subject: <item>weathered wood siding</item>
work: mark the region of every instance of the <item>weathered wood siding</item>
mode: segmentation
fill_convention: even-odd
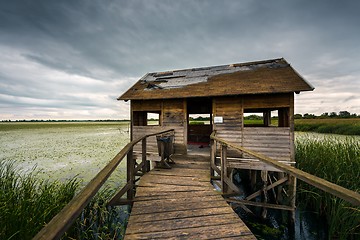
[[[242,144],[243,111],[242,104],[242,99],[239,97],[227,97],[223,98],[213,98],[213,117],[223,117],[223,123],[214,123],[213,127],[216,131],[216,135],[221,138],[225,139],[227,141],[240,145]],[[238,155],[237,151],[229,149],[228,156]]]
[[[175,149],[174,149],[176,153],[186,153],[187,149],[186,133],[186,104],[184,99],[170,99],[168,100],[163,100],[162,117],[162,121],[164,128],[169,129],[175,129]]]
[[[213,102],[213,113],[214,117],[220,116],[223,117],[223,123],[214,123],[214,130],[216,130],[217,136],[226,140],[233,143],[241,144],[242,140],[241,138],[242,132],[242,123],[243,115],[242,108],[241,99],[237,98],[216,98]]]
[[[283,161],[290,161],[290,128],[286,127],[279,128],[277,127],[252,127],[248,128],[244,128],[243,137],[243,142],[242,146],[249,149],[265,155],[276,160]]]
[[[244,96],[242,97],[243,101],[243,105],[244,109],[250,109],[271,108],[275,108],[290,107],[291,101],[291,97],[294,93],[288,93],[284,94],[277,94],[257,95],[252,95]]]
[[[160,112],[160,120],[159,118],[160,125],[137,126],[139,121],[133,118],[132,127],[132,139],[148,134],[158,132],[164,130],[171,129],[175,129],[175,146],[174,151],[177,153],[182,153],[186,152],[185,135],[185,127],[186,118],[184,104],[184,99],[178,99],[174,100],[151,100],[131,101],[131,111],[134,112],[139,111],[156,112]],[[149,154],[149,159],[154,160],[158,158],[158,151],[157,144],[155,136],[147,139],[147,151]],[[141,152],[141,143],[134,146],[134,152]]]
[[[246,96],[213,98],[213,116],[223,116],[223,123],[214,124],[214,129],[217,133],[217,136],[225,140],[255,151],[280,161],[294,162],[293,129],[293,93],[287,94],[251,95]],[[243,120],[243,113],[246,111],[256,111],[260,112],[267,109],[279,109],[280,127],[244,127]],[[230,160],[231,167],[262,170],[277,170],[250,157],[230,148],[229,148],[228,153],[228,157],[237,159]],[[217,151],[219,156],[219,148]]]
[[[133,139],[149,134],[159,132],[166,129],[160,126],[133,126]],[[157,145],[156,136],[152,136],[152,137],[147,138],[146,145],[147,143],[147,153],[154,155],[152,158],[156,157],[160,159],[158,156],[158,150]],[[134,146],[134,151],[139,153],[143,150],[142,149],[141,141]],[[149,159],[152,160],[156,160],[154,159]]]

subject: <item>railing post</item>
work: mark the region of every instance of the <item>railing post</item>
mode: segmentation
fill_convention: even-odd
[[[211,149],[210,154],[210,179],[211,179],[215,176],[213,166],[215,166],[216,158],[216,144],[215,140],[211,139],[210,140]]]
[[[127,192],[127,200],[133,200],[134,196],[135,172],[134,173],[135,163],[133,157],[133,148],[132,146],[127,155],[127,182],[130,182],[131,185],[128,191]]]
[[[223,144],[221,144],[221,182],[222,194],[227,193],[228,190],[227,185],[225,182],[225,178],[227,175],[227,145]]]
[[[295,209],[296,207],[296,187],[297,179],[296,177],[289,174],[289,188],[290,206],[293,207]],[[290,212],[289,219],[290,220],[289,222],[291,227],[294,226],[295,222],[295,211],[296,210]]]
[[[143,163],[142,169],[142,173],[144,174],[149,171],[150,171],[150,165],[148,161],[146,160],[147,148],[146,138],[145,137],[142,141],[142,165]]]

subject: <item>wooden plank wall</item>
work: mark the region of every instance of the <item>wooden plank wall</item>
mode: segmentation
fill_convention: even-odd
[[[223,123],[214,123],[214,130],[216,130],[217,136],[226,140],[232,143],[236,143],[238,144],[242,142],[241,136],[242,130],[242,114],[243,116],[241,100],[240,98],[215,98],[213,101],[213,113],[214,117],[219,116],[223,117]]]
[[[266,128],[262,127],[250,127],[248,128],[244,128],[243,137],[243,147],[257,152],[265,155],[276,160],[283,161],[290,161],[290,128],[286,127],[280,127],[282,128],[274,127],[270,127]]]
[[[168,129],[170,128],[175,129],[175,152],[180,154],[186,153],[187,149],[187,142],[186,137],[187,133],[186,128],[186,104],[184,99],[171,99],[167,100],[163,100],[163,105],[162,112],[163,118],[162,120],[164,128]]]
[[[214,116],[223,116],[223,123],[214,124],[214,128],[217,132],[217,136],[231,142],[249,149],[253,150],[280,161],[294,161],[293,142],[293,118],[291,115],[293,112],[293,93],[287,94],[259,95],[232,97],[213,98],[213,112]],[[287,124],[281,123],[286,127],[245,127],[242,121],[244,111],[247,109],[253,110],[254,109],[276,109],[281,109],[290,109],[290,115]],[[249,156],[241,154],[240,152],[235,151],[230,148],[228,152],[228,157],[247,160],[241,164],[238,160],[231,161],[233,166],[239,168],[265,170],[277,170],[260,162],[246,161],[253,159]],[[279,110],[279,114],[283,114],[283,110]]]
[[[242,145],[243,112],[242,103],[242,99],[238,97],[226,97],[222,98],[213,98],[213,117],[223,117],[223,123],[214,123],[213,127],[216,131],[216,135],[221,138],[225,139],[225,140],[235,144]],[[240,154],[236,151],[229,148],[228,155],[233,157],[233,155],[237,156]]]
[[[186,112],[184,106],[184,99],[173,99],[169,100],[151,100],[131,101],[131,111],[138,111],[161,112],[159,120],[161,124],[156,126],[148,125],[150,126],[136,126],[136,122],[133,122],[132,131],[132,139],[148,134],[157,132],[168,129],[175,129],[175,147],[174,149],[175,153],[182,153],[186,152],[185,136],[185,132]],[[158,159],[158,152],[156,140],[156,136],[148,138],[147,143],[147,151],[150,155],[149,160]],[[134,146],[134,152],[141,152],[141,143]]]

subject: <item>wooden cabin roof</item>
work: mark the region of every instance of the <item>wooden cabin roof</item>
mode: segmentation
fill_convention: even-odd
[[[157,99],[181,98],[196,97],[223,96],[232,95],[255,94],[284,93],[306,91],[310,91],[314,89],[311,85],[296,72],[284,58],[270,60],[217,66],[179,70],[149,73],[144,76],[122,95],[117,100],[134,100]]]

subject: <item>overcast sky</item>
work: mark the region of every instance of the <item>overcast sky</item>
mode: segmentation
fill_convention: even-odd
[[[360,1],[334,0],[278,0],[268,1],[258,0],[190,1],[142,0],[121,1],[109,0],[1,0],[0,7],[0,120],[11,119],[121,119],[129,117],[129,104],[115,99],[148,72],[218,65],[284,57],[303,77],[315,87],[315,91],[296,95],[295,113],[320,113],[344,110],[360,115]]]

